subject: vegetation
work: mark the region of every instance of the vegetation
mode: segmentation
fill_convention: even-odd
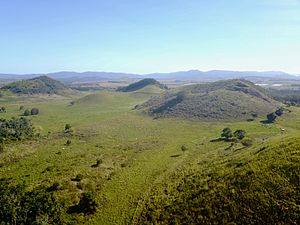
[[[22,184],[15,185],[11,184],[5,180],[1,180],[0,183],[0,200],[1,204],[0,217],[1,224],[9,224],[7,225],[20,224],[28,225],[37,224],[62,224],[61,215],[63,207],[61,203],[55,198],[53,194],[48,192],[43,188],[37,188],[31,191],[27,191],[24,185]]]
[[[268,93],[260,87],[256,86],[251,82],[244,80],[230,80],[228,81],[220,81],[208,84],[192,85],[178,88],[154,97],[139,107],[138,108],[143,110],[156,117],[181,117],[190,119],[219,120],[252,120],[258,116],[262,116],[273,111],[278,107],[278,103],[269,98]]]
[[[295,89],[276,89],[273,88],[269,89],[271,96],[276,100],[284,103],[290,106],[299,106],[300,104],[300,95],[299,88]]]
[[[0,119],[0,137],[2,141],[6,142],[18,140],[22,140],[27,139],[33,136],[34,132],[34,131],[33,127],[31,123],[28,119],[22,117],[20,118],[13,118],[9,120],[4,119]]]
[[[0,202],[5,202],[5,210],[0,209],[1,216],[8,215],[9,221],[13,216],[15,224],[132,224],[287,224],[296,224],[299,220],[299,151],[300,147],[299,136],[300,107],[289,107],[290,113],[283,113],[275,123],[266,124],[259,121],[270,112],[280,113],[277,106],[264,114],[260,114],[264,110],[253,110],[244,116],[244,110],[232,111],[233,115],[255,119],[251,122],[243,121],[223,121],[210,117],[200,120],[186,120],[181,117],[154,119],[137,110],[132,110],[136,105],[141,106],[151,98],[152,94],[101,91],[94,93],[76,93],[73,97],[59,96],[32,96],[4,95],[0,103],[10,110],[0,115],[5,122],[10,121],[12,117],[34,124],[35,130],[40,133],[40,138],[30,138],[31,135],[21,137],[22,143],[15,138],[5,140],[5,151],[1,151],[0,164],[0,180],[10,183],[4,184]],[[224,100],[231,92],[235,104],[248,90],[252,99],[265,103],[252,88],[251,84],[246,82],[247,87],[232,80],[232,84],[225,82],[210,84],[201,91],[225,93]],[[184,102],[200,88],[196,85],[191,93],[185,92],[192,87],[185,87],[169,91],[166,95],[176,94],[176,99],[170,105],[174,104],[178,101]],[[38,108],[42,114],[30,117],[31,121],[18,116],[26,109]],[[257,91],[273,105],[267,94],[254,86]],[[228,142],[225,136],[214,142],[209,141],[221,135],[224,128]],[[25,205],[24,210],[14,206],[21,202]],[[17,186],[22,186],[20,194],[16,194]],[[77,127],[70,136],[68,133],[73,127]],[[26,106],[20,112],[20,105]],[[221,92],[216,87],[223,87]],[[46,202],[44,209],[41,202]],[[70,101],[75,103],[70,107]]]
[[[33,115],[38,115],[39,113],[39,109],[37,108],[32,108],[30,114]]]
[[[19,94],[58,94],[66,90],[68,88],[61,83],[60,82],[50,78],[46,76],[41,76],[39,77],[34,78],[27,80],[17,81],[9,84],[1,88],[3,90],[9,90],[14,93]]]

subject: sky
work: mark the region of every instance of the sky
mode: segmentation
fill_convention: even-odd
[[[45,73],[59,71],[108,71],[146,74],[156,72],[166,72],[198,69],[204,71],[218,69],[230,70],[283,71],[294,74],[300,74],[300,0],[25,0],[0,0],[0,73]]]

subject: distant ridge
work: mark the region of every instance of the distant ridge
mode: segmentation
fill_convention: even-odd
[[[192,85],[176,88],[168,92],[152,98],[137,108],[142,110],[155,117],[178,117],[192,119],[223,120],[252,120],[257,117],[264,116],[274,110],[279,106],[278,103],[270,98],[266,90],[246,80],[236,79],[234,80],[229,80],[213,82],[214,83]]]
[[[0,74],[0,79],[7,81],[19,80],[32,78],[38,76],[44,75],[61,81],[68,82],[74,80],[87,80],[91,81],[96,80],[110,80],[127,78],[132,79],[138,79],[151,78],[159,80],[194,80],[213,81],[225,79],[232,79],[243,78],[251,80],[260,77],[265,78],[288,79],[294,80],[296,79],[300,79],[300,77],[286,73],[278,71],[268,71],[264,72],[248,71],[237,71],[217,70],[213,70],[204,72],[199,70],[191,70],[189,71],[183,71],[167,73],[136,74],[131,73],[111,72],[82,72],[82,73],[67,71],[63,71],[54,73],[42,74],[27,74],[23,75],[9,74]]]
[[[8,90],[16,94],[59,94],[68,89],[65,85],[58,81],[53,79],[46,76],[40,76],[31,79],[23,80],[10,83],[1,88],[3,90]]]

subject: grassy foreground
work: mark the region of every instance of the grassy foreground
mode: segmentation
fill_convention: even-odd
[[[279,198],[285,198],[286,202],[274,202],[280,207],[287,207],[285,213],[295,213],[295,217],[289,221],[292,225],[299,217],[299,190],[293,186],[299,179],[299,171],[300,163],[297,136],[299,132],[300,110],[292,107],[292,113],[284,115],[277,123],[269,125],[261,124],[258,119],[252,122],[240,122],[230,123],[191,121],[178,119],[153,119],[131,109],[149,98],[150,94],[130,93],[100,92],[89,95],[69,97],[47,96],[26,98],[16,97],[2,98],[0,102],[6,107],[7,113],[0,115],[4,118],[16,117],[23,113],[19,109],[22,104],[26,108],[36,107],[40,109],[40,115],[30,117],[40,137],[27,141],[8,144],[0,156],[0,178],[10,178],[14,183],[25,182],[29,190],[40,185],[48,187],[57,182],[61,187],[54,195],[65,203],[65,210],[78,203],[80,195],[87,191],[94,192],[99,205],[95,215],[71,214],[64,213],[63,218],[66,224],[141,224],[182,224],[183,219],[189,225],[197,222],[206,223],[234,223],[232,215],[237,216],[240,208],[239,201],[247,199],[259,199],[262,207],[277,199],[274,195],[280,191]],[[219,137],[221,130],[225,127],[247,130],[247,137],[252,139],[253,145],[247,148],[239,143],[230,148],[231,143],[223,142],[209,142],[214,138]],[[71,124],[73,132],[69,134],[64,132],[64,124]],[[223,206],[221,214],[215,209],[219,204]],[[246,185],[248,192],[234,185]],[[252,208],[248,208],[244,216],[251,215]],[[243,179],[241,183],[233,183],[237,177]],[[204,215],[197,221],[192,220],[199,214]],[[98,167],[93,166],[97,160],[102,161]],[[188,146],[186,152],[181,150],[182,145]],[[234,195],[237,199],[226,201]],[[274,193],[270,192],[270,187],[274,188]],[[80,175],[80,180],[73,179]],[[68,139],[72,144],[66,145]],[[193,202],[186,202],[189,198]],[[263,188],[263,192],[257,191]],[[244,196],[241,200],[238,196]]]

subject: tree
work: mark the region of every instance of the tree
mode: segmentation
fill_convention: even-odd
[[[30,115],[30,111],[27,109],[26,109],[23,114],[23,116],[29,116]]]
[[[39,113],[39,109],[37,108],[32,108],[31,111],[31,115],[38,115]]]
[[[234,132],[234,135],[237,139],[241,140],[246,136],[246,132],[243,130],[239,129]]]
[[[282,107],[278,109],[275,111],[275,113],[277,116],[282,116],[284,112],[284,110]]]
[[[276,119],[277,117],[275,113],[271,113],[267,115],[267,120],[269,123],[273,123]]]
[[[6,111],[6,109],[3,105],[0,109],[1,114],[2,113],[5,113]]]
[[[228,140],[229,139],[233,137],[232,130],[231,129],[227,127],[228,128],[224,128],[222,132],[221,137],[223,137]]]
[[[65,129],[66,131],[71,129],[71,125],[70,124],[66,124],[65,127]]]

